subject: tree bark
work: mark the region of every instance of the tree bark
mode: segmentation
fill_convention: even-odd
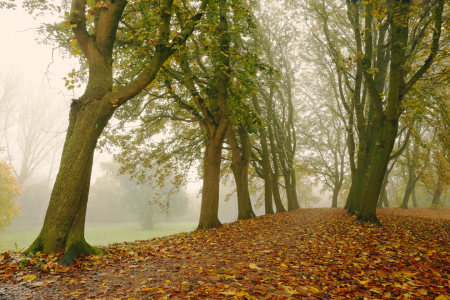
[[[46,253],[65,251],[63,257],[59,262],[62,266],[74,264],[74,259],[79,255],[99,254],[101,251],[87,244],[84,237],[84,227],[94,152],[98,138],[114,112],[102,109],[103,102],[89,99],[86,105],[79,105],[75,101],[71,107],[68,131],[63,151],[60,167],[53,190],[41,232],[33,243],[25,252],[33,254],[39,251]]]
[[[433,208],[437,209],[441,207],[441,196],[443,191],[443,187],[442,180],[440,175],[438,175],[438,181],[436,185],[435,191],[433,197],[432,204],[432,208]]]
[[[263,172],[264,178],[264,182],[265,194],[264,198],[265,208],[265,214],[272,214],[274,213],[273,209],[272,198],[273,197],[276,207],[277,213],[286,211],[285,210],[281,202],[281,198],[277,186],[276,190],[273,186],[274,182],[274,178],[270,162],[270,154],[268,146],[267,137],[266,133],[264,128],[259,128],[260,137],[261,145],[261,164]],[[262,116],[262,111],[257,98],[253,93],[252,98],[253,105],[260,116]],[[275,195],[276,191],[279,193]],[[274,183],[277,185],[279,183]]]
[[[234,175],[237,190],[238,212],[238,220],[247,219],[255,217],[251,204],[248,186],[248,169],[251,157],[250,143],[248,134],[243,126],[239,124],[238,132],[241,142],[241,149],[240,149],[234,133],[233,125],[230,122],[228,126],[227,137],[229,143],[232,151],[232,159],[231,168]],[[271,198],[269,204],[266,203],[266,215],[267,213],[267,208],[272,206]]]
[[[226,0],[219,0],[219,25],[216,30],[218,33],[219,51],[213,54],[213,60],[215,63],[215,74],[217,82],[216,86],[213,90],[217,89],[217,94],[210,96],[212,109],[211,113],[214,118],[213,122],[208,122],[209,130],[209,136],[206,142],[206,147],[204,161],[204,175],[201,210],[198,229],[203,229],[216,228],[221,226],[218,216],[219,200],[220,168],[222,157],[222,150],[223,142],[228,130],[229,124],[228,116],[229,112],[228,107],[228,91],[230,79],[230,73],[229,47],[230,39],[228,32],[228,26]]]
[[[203,180],[202,199],[199,223],[197,229],[202,229],[217,228],[221,226],[221,224],[218,218],[219,200],[220,172],[220,167],[222,159],[222,146],[224,138],[224,134],[223,137],[218,137],[207,139],[206,144],[206,148],[204,158],[204,173]]]
[[[165,61],[175,52],[174,48],[168,46],[170,35],[170,22],[172,14],[172,0],[162,0],[161,5],[165,8],[160,12],[159,27],[159,37],[153,55],[146,66],[139,75],[126,85],[113,90],[113,52],[119,22],[127,2],[123,0],[117,0],[110,3],[107,9],[98,10],[99,14],[94,23],[93,32],[88,32],[86,25],[86,1],[73,0],[70,15],[70,21],[72,30],[89,66],[89,75],[86,90],[82,97],[72,102],[69,117],[69,125],[64,146],[59,170],[52,193],[42,229],[37,238],[25,252],[29,254],[33,254],[39,251],[46,253],[64,251],[63,258],[58,262],[62,265],[70,265],[75,263],[74,259],[79,255],[99,254],[101,251],[87,244],[84,237],[84,227],[94,152],[99,137],[117,107],[122,105],[138,94],[153,81]],[[200,13],[191,18],[185,25],[181,38],[174,41],[173,46],[181,46],[192,33],[208,2],[203,0],[200,6]]]
[[[440,204],[440,200],[442,192],[441,188],[438,186],[435,190],[435,191],[432,202],[432,208],[436,208],[434,209],[440,208],[441,202]]]
[[[412,191],[412,197],[413,203],[413,207],[418,207],[416,196],[415,189],[415,187]]]

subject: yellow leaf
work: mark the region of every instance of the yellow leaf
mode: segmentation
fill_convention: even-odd
[[[426,290],[422,288],[420,289],[418,289],[417,292],[418,292],[422,295],[427,295],[427,290]]]
[[[75,39],[71,41],[70,45],[72,46],[76,46],[78,43],[76,39]]]
[[[281,263],[280,266],[283,267],[287,267],[287,265],[283,263]]]
[[[236,292],[231,291],[227,291],[225,292],[220,292],[221,294],[226,295],[236,295]]]
[[[314,287],[310,287],[311,291],[314,293],[319,293],[320,291],[320,290]]]
[[[441,296],[438,296],[434,299],[437,300],[449,300],[450,298],[450,297],[443,295],[439,295]]]
[[[36,279],[36,276],[32,274],[25,276],[23,279],[24,282],[31,282]]]
[[[251,263],[249,265],[250,270],[251,269],[261,270],[261,268],[260,268],[256,265],[257,264]]]
[[[298,294],[297,290],[296,290],[289,286],[284,286],[285,291],[289,294],[291,295]]]
[[[367,281],[360,281],[359,283],[363,285],[368,283],[369,282],[371,281],[369,280],[365,280]]]
[[[166,283],[171,283],[171,280],[166,280]]]

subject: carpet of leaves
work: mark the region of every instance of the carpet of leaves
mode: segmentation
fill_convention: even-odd
[[[414,209],[384,209],[377,212],[384,227],[378,227],[357,222],[342,209],[306,209],[225,224],[222,228],[181,234],[144,241],[111,245],[103,248],[108,254],[81,258],[74,267],[61,267],[56,262],[58,255],[39,255],[28,259],[19,254],[0,254],[0,299],[208,299],[446,299],[450,299],[450,210]]]

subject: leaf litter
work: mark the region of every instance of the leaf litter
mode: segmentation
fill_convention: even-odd
[[[224,224],[220,229],[202,230],[143,241],[110,245],[102,248],[107,254],[79,258],[75,266],[65,267],[59,266],[56,261],[61,254],[51,255],[38,254],[31,258],[27,258],[20,254],[6,253],[0,255],[0,299],[223,299],[427,299],[450,300],[450,209],[436,210],[418,208],[406,209],[378,209],[378,215],[384,226],[380,227],[357,222],[342,209],[305,209]]]

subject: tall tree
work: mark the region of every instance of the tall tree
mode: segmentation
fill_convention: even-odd
[[[109,3],[89,3],[83,0],[72,0],[70,10],[66,21],[58,26],[47,26],[48,31],[58,39],[62,46],[75,48],[73,53],[78,54],[87,62],[89,72],[85,92],[81,97],[72,101],[69,118],[69,123],[60,166],[42,229],[37,238],[25,252],[34,254],[39,251],[46,253],[65,251],[59,264],[66,265],[73,264],[76,257],[81,254],[101,253],[99,250],[86,243],[84,236],[84,227],[94,152],[99,137],[116,109],[141,93],[155,78],[166,60],[187,41],[210,1],[204,0],[197,6],[198,13],[194,13],[187,19],[183,20],[186,24],[178,24],[172,19],[175,12],[186,8],[181,4],[172,0],[165,0],[148,3],[143,1],[131,4],[123,0],[119,0]],[[46,7],[47,3],[37,1],[32,3],[32,9]],[[71,33],[75,36],[74,42],[68,44],[65,35],[71,36]],[[71,32],[60,31],[65,25]],[[130,23],[134,23],[136,27],[127,26]],[[128,48],[123,45],[134,45]],[[125,26],[119,28],[119,23]]]
[[[381,225],[376,215],[376,208],[388,162],[397,136],[399,125],[399,120],[402,113],[402,101],[407,95],[410,90],[432,65],[438,52],[442,26],[442,18],[444,7],[444,0],[438,0],[434,5],[434,13],[429,16],[430,20],[434,19],[433,35],[428,50],[429,54],[422,63],[415,61],[421,66],[415,71],[410,72],[410,56],[416,54],[416,45],[424,40],[420,34],[415,37],[415,31],[410,29],[410,11],[412,5],[410,1],[401,0],[388,2],[386,16],[389,16],[390,28],[389,42],[391,51],[390,68],[388,78],[389,86],[385,102],[381,96],[374,77],[373,44],[372,26],[374,19],[373,15],[376,8],[372,2],[365,4],[365,15],[364,19],[365,33],[365,47],[362,59],[363,73],[368,93],[371,99],[374,112],[373,122],[377,125],[376,143],[370,159],[370,169],[367,179],[370,185],[366,185],[360,213],[358,219]],[[416,27],[427,28],[427,25]],[[424,12],[424,16],[428,16],[428,12]],[[356,10],[356,3],[352,3]]]

